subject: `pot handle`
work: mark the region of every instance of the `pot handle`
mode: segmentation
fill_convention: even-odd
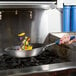
[[[53,43],[46,45],[43,47],[42,48],[42,52],[41,50],[40,55],[44,50],[45,52],[46,48],[55,44],[59,45],[58,44],[60,43],[60,39],[58,40]],[[75,36],[70,36],[70,40],[72,40],[76,38]]]
[[[42,50],[44,51],[46,48],[55,44],[59,44],[60,43],[60,39],[58,40],[53,43],[49,44],[45,46],[44,46]],[[70,36],[70,40],[72,40],[76,38],[75,36]]]

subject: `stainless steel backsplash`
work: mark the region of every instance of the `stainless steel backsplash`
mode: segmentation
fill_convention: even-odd
[[[27,37],[28,35],[31,39],[31,43],[43,43],[44,40],[48,33],[48,26],[47,17],[47,13],[45,11],[47,10],[35,9],[20,9],[18,10],[18,14],[15,13],[15,11],[16,9],[0,9],[1,10],[2,10],[2,19],[0,21],[0,45],[1,49],[2,47],[4,48],[10,46],[17,45],[18,43],[18,39],[17,34],[23,32],[25,32]],[[32,11],[32,19],[30,16],[30,11]]]

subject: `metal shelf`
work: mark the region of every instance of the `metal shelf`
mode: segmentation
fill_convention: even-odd
[[[48,2],[43,2],[39,1],[41,2],[37,1],[33,1],[35,2],[29,1],[24,2],[26,1],[0,1],[0,8],[34,8],[43,9],[47,9],[52,8],[50,7],[56,3],[56,1],[48,1],[50,2],[46,1]]]

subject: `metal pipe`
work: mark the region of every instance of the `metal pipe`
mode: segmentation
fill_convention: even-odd
[[[69,6],[64,6],[63,9],[63,32],[70,32],[70,11],[71,7]]]
[[[71,32],[76,32],[76,6],[72,6],[71,9]]]

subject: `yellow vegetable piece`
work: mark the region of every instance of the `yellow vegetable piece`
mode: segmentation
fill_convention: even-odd
[[[25,50],[25,48],[26,47],[22,46],[22,50]]]
[[[27,40],[25,45],[29,45],[29,42]]]
[[[24,36],[25,34],[26,33],[22,33],[18,34],[18,36]]]
[[[28,51],[32,50],[32,46],[28,46],[27,50],[30,50]]]

